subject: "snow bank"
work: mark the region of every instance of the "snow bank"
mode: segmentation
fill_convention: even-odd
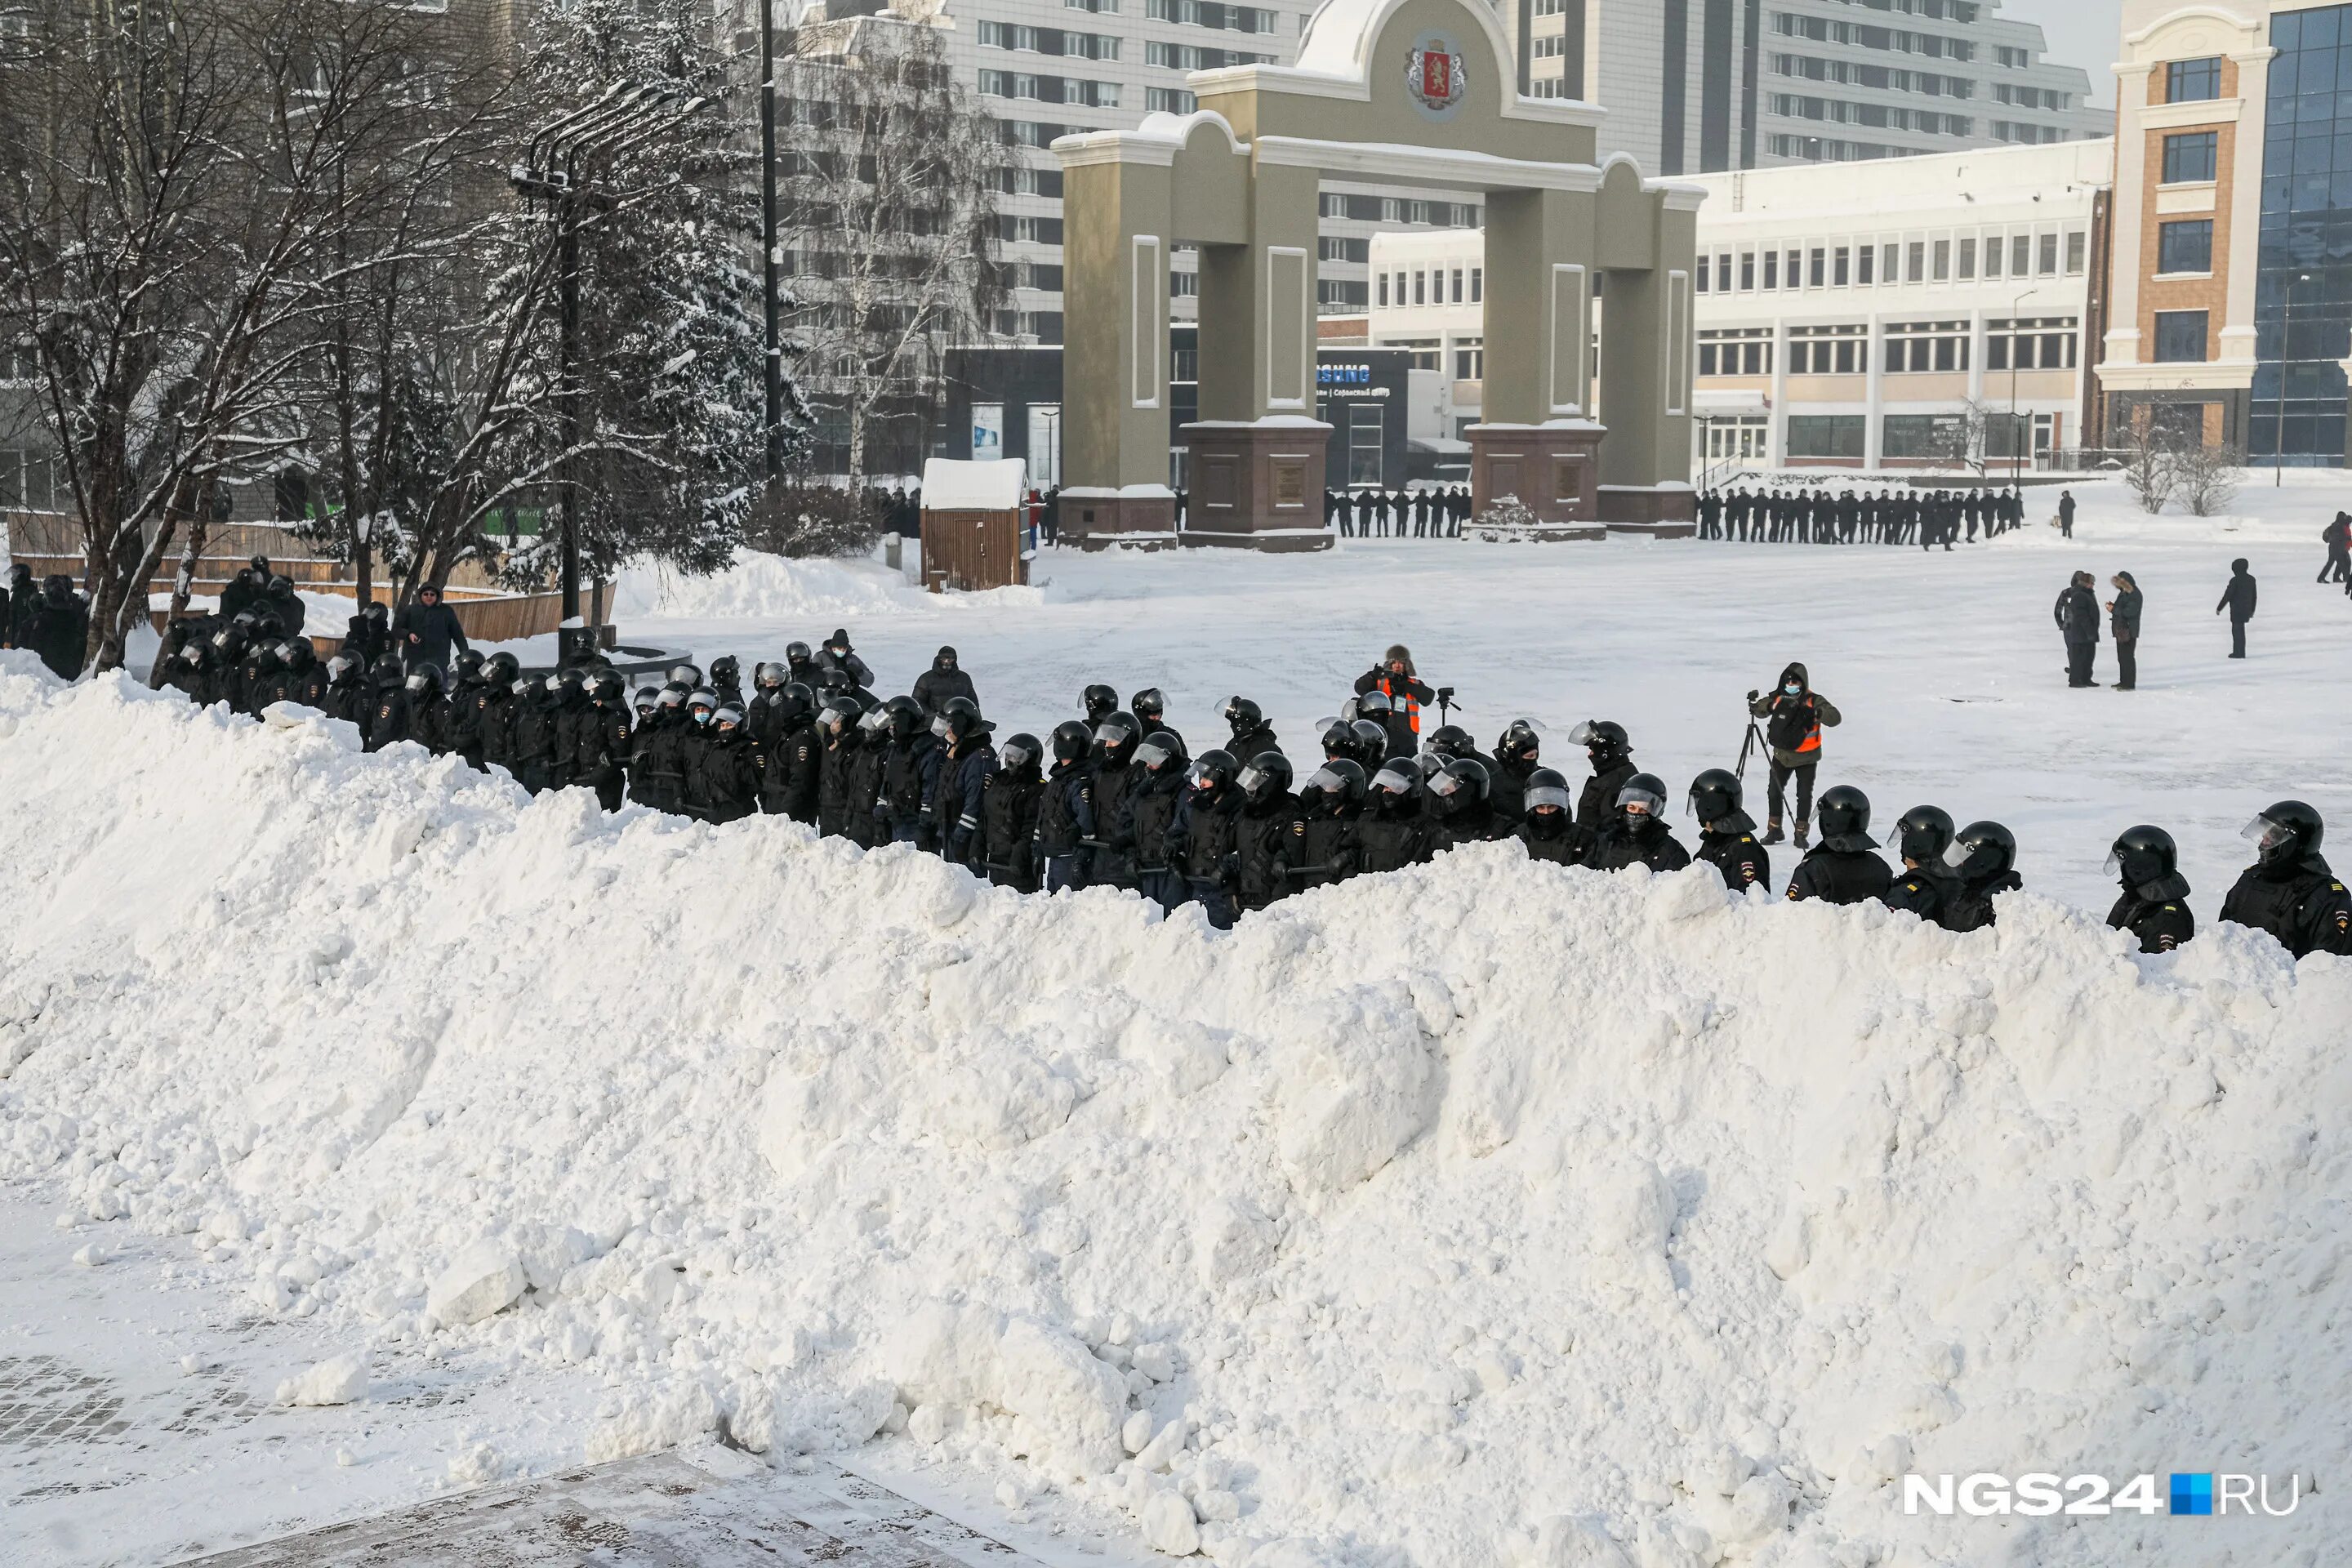
[[[0,1175],[49,1179],[75,1209],[188,1240],[221,1278],[266,1283],[274,1308],[346,1326],[383,1363],[429,1339],[588,1368],[612,1390],[583,1451],[605,1456],[721,1433],[761,1451],[885,1444],[884,1461],[940,1462],[1054,1517],[1116,1523],[1155,1549],[1258,1568],[1365,1563],[1865,1568],[1874,1563],[2318,1563],[2336,1528],[2310,1490],[2344,1487],[2352,964],[2221,931],[2160,960],[2046,900],[2010,900],[1999,931],[1958,938],[1885,912],[1730,900],[1705,868],[1658,879],[1528,866],[1505,846],[1303,898],[1223,935],[1114,895],[1023,900],[901,848],[865,854],[769,819],[713,829],[519,790],[408,748],[362,759],[334,725],[269,729],[105,679],[66,689],[1,655]],[[1906,1517],[1899,1473],[2134,1473],[2178,1468],[2302,1475],[2305,1503],[2284,1521]]]
[[[646,563],[623,570],[615,583],[614,609],[616,616],[696,618],[770,617],[827,621],[808,640],[814,642],[838,622],[858,616],[932,612],[938,599],[908,584],[902,574],[875,563],[836,559],[793,559],[741,549],[730,570],[701,577],[686,575]]]

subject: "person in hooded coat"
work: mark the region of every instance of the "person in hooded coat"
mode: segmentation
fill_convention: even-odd
[[[975,689],[970,675],[961,669],[956,649],[951,646],[942,646],[937,650],[932,667],[917,678],[910,693],[926,716],[935,716],[941,712],[948,699],[960,697],[979,705]]]
[[[1806,665],[1791,661],[1781,673],[1778,686],[1770,694],[1749,693],[1750,715],[1765,721],[1766,742],[1769,750],[1769,815],[1764,845],[1782,843],[1786,790],[1792,779],[1795,785],[1795,843],[1801,849],[1808,842],[1816,775],[1822,754],[1822,730],[1842,724],[1842,714],[1833,703],[1811,689]]]
[[[37,653],[48,669],[62,679],[74,679],[81,671],[90,619],[88,600],[73,588],[71,579],[61,574],[47,577],[32,616],[25,644]]]
[[[1387,698],[1391,710],[1382,721],[1391,736],[1390,755],[1408,755],[1418,752],[1422,708],[1437,700],[1434,689],[1418,677],[1408,647],[1401,644],[1389,646],[1380,663],[1357,679],[1353,688],[1359,696],[1376,690]]]
[[[826,670],[840,670],[860,692],[870,692],[875,679],[872,670],[852,647],[846,628],[835,628],[822,648],[813,657],[815,668],[820,675]]]
[[[0,648],[25,648],[30,646],[26,637],[37,604],[38,594],[31,566],[21,561],[11,565],[8,588],[0,597]]]
[[[2093,578],[2087,571],[2076,571],[2053,604],[2053,621],[2061,631],[2066,650],[2069,688],[2082,689],[2095,686],[2094,670],[2099,631],[2099,608],[2092,587]]]

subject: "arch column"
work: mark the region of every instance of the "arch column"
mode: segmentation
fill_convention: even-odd
[[[1175,542],[1175,500],[1167,483],[1169,436],[1168,265],[1173,240],[1174,146],[1116,136],[1065,152],[1065,428],[1062,532],[1070,541],[1093,548],[1110,543],[1160,547]]]
[[[1528,509],[1539,522],[1598,531],[1600,458],[1605,430],[1591,416],[1591,314],[1597,194],[1589,189],[1499,189],[1487,194],[1486,235],[1485,367],[1481,423],[1470,427],[1474,508],[1482,513],[1507,496]]]

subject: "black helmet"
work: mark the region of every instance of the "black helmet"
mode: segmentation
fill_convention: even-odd
[[[1053,752],[1056,763],[1073,763],[1083,760],[1087,754],[1091,744],[1092,733],[1088,723],[1079,721],[1064,721],[1055,728],[1052,737]]]
[[[740,683],[740,662],[735,655],[724,655],[714,660],[710,667],[709,675],[713,685],[736,685]]]
[[[1955,826],[1949,815],[1938,807],[1929,805],[1916,806],[1905,814],[1887,840],[1888,847],[1897,848],[1903,859],[1924,868],[1937,862],[1955,837]]]
[[[289,668],[299,671],[308,668],[315,659],[315,649],[309,638],[297,637],[289,638],[278,646],[276,651],[279,661]]]
[[[1388,753],[1388,736],[1385,728],[1374,720],[1358,719],[1350,725],[1356,739],[1355,753],[1359,761],[1369,772],[1377,770]]]
[[[1027,732],[1020,732],[1011,737],[996,749],[1000,771],[1017,773],[1034,770],[1042,753],[1042,747],[1036,737]]]
[[[1181,773],[1188,768],[1189,763],[1183,743],[1179,736],[1165,729],[1150,732],[1136,750],[1134,761],[1155,776],[1172,771]]]
[[[1107,714],[1118,709],[1119,703],[1115,689],[1106,684],[1096,683],[1087,685],[1082,691],[1082,704],[1087,727],[1090,730],[1100,722]]]
[[[2013,868],[2016,848],[2015,837],[2004,826],[1993,821],[1979,821],[1960,831],[1941,856],[1946,867],[1964,879],[1972,880],[2001,874]]]
[[[688,711],[698,722],[708,724],[719,705],[717,694],[706,689],[692,691],[686,700]]]
[[[1554,769],[1538,768],[1529,774],[1523,794],[1524,811],[1532,818],[1540,809],[1556,809],[1564,815],[1572,809],[1573,803],[1567,779]]]
[[[282,619],[275,614],[265,614],[257,617],[254,623],[254,635],[257,640],[273,643],[285,637],[287,629]]]
[[[1585,745],[1595,763],[1612,763],[1630,755],[1632,751],[1629,733],[1620,723],[1608,721],[1586,721],[1579,723],[1569,731],[1569,739],[1573,743]]]
[[[1667,799],[1666,786],[1655,774],[1637,773],[1627,779],[1620,788],[1615,803],[1620,814],[1627,817],[1646,817],[1654,821],[1662,820]]]
[[[1716,768],[1705,771],[1693,780],[1687,802],[1693,819],[1704,829],[1742,812],[1744,792],[1740,779],[1728,770]]]
[[[268,590],[271,595],[290,594],[295,590],[291,579],[280,574],[269,576],[268,583]]]
[[[754,666],[754,684],[757,689],[767,690],[779,689],[785,684],[789,677],[788,666],[776,661],[761,661]]]
[[[478,673],[480,679],[489,684],[501,686],[510,684],[520,674],[519,661],[513,653],[500,650],[482,660]]]
[[[1237,695],[1229,699],[1223,708],[1223,715],[1235,737],[1245,734],[1263,727],[1264,721],[1262,710],[1254,700]]]
[[[1840,852],[1855,852],[1875,847],[1868,834],[1871,807],[1865,793],[1852,785],[1837,785],[1823,793],[1818,800],[1817,817],[1822,844]]]
[[[560,698],[567,700],[583,690],[584,683],[584,673],[579,666],[566,666],[551,678],[551,687]]]
[[[923,725],[924,715],[921,707],[910,696],[899,695],[889,698],[883,705],[893,741],[903,742],[910,741]]]
[[[1320,744],[1326,757],[1354,757],[1358,742],[1352,724],[1344,720],[1334,718],[1321,727]]]
[[[1094,754],[1098,758],[1122,763],[1129,759],[1143,734],[1142,726],[1133,714],[1124,710],[1115,709],[1105,715],[1092,731],[1091,745]]]
[[[788,644],[785,652],[786,661],[791,665],[803,664],[812,658],[811,647],[803,641],[793,641]]]
[[[1331,811],[1361,805],[1368,783],[1363,768],[1350,758],[1341,756],[1327,759],[1298,790],[1302,805]]]
[[[992,728],[982,716],[977,705],[965,699],[953,698],[944,705],[933,726],[934,733],[952,744],[959,744],[975,736],[985,734]]]
[[[837,737],[853,737],[862,714],[862,705],[854,696],[840,694],[828,699],[816,719],[820,729]]]
[[[829,693],[839,692],[853,692],[856,689],[855,683],[845,671],[836,667],[829,666],[819,671],[816,677],[819,689]]]
[[[1423,750],[1449,759],[1474,754],[1475,751],[1475,740],[1464,726],[1446,724],[1434,731],[1425,741]]]
[[[1292,765],[1280,752],[1269,751],[1259,753],[1235,777],[1245,798],[1254,804],[1264,804],[1288,791],[1296,776]]]
[[[1361,694],[1355,700],[1354,713],[1356,719],[1377,721],[1393,712],[1393,704],[1386,694],[1376,689]]]
[[[661,689],[649,684],[636,688],[632,695],[632,706],[641,715],[647,713],[657,706],[661,696]]]
[[[1398,758],[1383,763],[1372,776],[1368,786],[1368,795],[1381,811],[1393,811],[1405,803],[1418,799],[1422,785],[1422,775],[1410,758]]]
[[[2145,824],[2129,827],[2115,840],[2105,865],[2107,874],[2117,877],[2126,889],[2141,889],[2175,876],[2178,868],[2177,847],[2172,836],[2160,827]]]
[[[1453,816],[1473,808],[1487,800],[1491,788],[1491,776],[1485,763],[1473,755],[1449,759],[1426,783],[1443,815]]]
[[[1137,691],[1130,700],[1129,709],[1144,731],[1149,731],[1160,728],[1165,713],[1165,694],[1155,686]]]
[[[1204,794],[1213,794],[1234,783],[1240,769],[1230,752],[1219,749],[1210,749],[1195,760],[1191,770],[1191,778],[1195,789]]]
[[[2284,800],[2273,805],[2255,816],[2242,832],[2242,837],[2258,847],[2258,863],[2264,868],[2293,866],[2319,850],[2324,838],[2324,822],[2315,808],[2298,800]]]
[[[460,683],[470,684],[476,680],[487,661],[479,651],[469,647],[460,652],[454,664],[457,678]]]
[[[619,700],[626,690],[625,679],[615,670],[606,668],[597,671],[591,684],[591,693],[593,699],[601,702],[610,703]]]
[[[388,651],[378,656],[370,671],[373,679],[379,685],[388,686],[400,684],[402,678],[402,667],[397,655]]]
[[[266,670],[274,669],[279,662],[277,646],[273,643],[257,638],[249,647],[247,656],[247,660],[259,669]]]
[[[671,668],[667,677],[669,683],[680,685],[690,690],[701,688],[704,683],[703,673],[699,668],[691,663],[683,662]]]
[[[409,670],[405,682],[408,691],[416,694],[437,693],[442,689],[442,676],[437,667],[428,663],[421,663]]]
[[[1524,718],[1514,721],[1504,731],[1496,743],[1496,753],[1499,757],[1528,762],[1533,762],[1539,754],[1539,739],[1531,722]]]
[[[723,730],[740,728],[742,722],[742,713],[740,708],[730,702],[722,701],[713,712],[711,721],[715,727]]]

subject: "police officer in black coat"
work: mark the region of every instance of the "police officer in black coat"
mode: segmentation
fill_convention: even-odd
[[[1486,760],[1474,754],[1453,757],[1427,777],[1424,787],[1433,818],[1428,830],[1428,847],[1432,857],[1466,844],[1486,842],[1496,837],[1496,817],[1491,804],[1489,769]]]
[[[1656,873],[1680,869],[1691,862],[1687,850],[1672,835],[1663,815],[1667,799],[1664,784],[1654,774],[1637,772],[1628,778],[1619,791],[1614,816],[1601,830],[1584,863],[1602,871],[1615,871],[1640,863]]]
[[[1288,858],[1289,883],[1295,891],[1343,881],[1356,874],[1360,866],[1361,847],[1355,830],[1368,781],[1362,768],[1350,756],[1329,756],[1297,791],[1300,813],[1292,828],[1293,844]]]
[[[846,837],[853,772],[860,747],[859,726],[865,710],[856,698],[845,693],[837,693],[824,703],[815,723],[821,741],[815,819],[820,834]]]
[[[533,676],[524,682],[523,691],[516,698],[512,721],[509,766],[519,783],[534,796],[554,786],[555,771],[557,693],[546,676]],[[664,810],[680,810],[683,799],[683,779],[674,743],[669,752],[670,788],[658,804]]]
[[[1738,776],[1720,768],[1705,771],[1694,780],[1686,804],[1701,832],[1696,859],[1716,866],[1728,889],[1738,893],[1750,887],[1772,885],[1769,852],[1755,837],[1756,822],[1743,808],[1744,789]]]
[[[911,696],[898,696],[887,702],[890,737],[885,752],[879,802],[884,820],[884,842],[912,843],[924,849],[937,849],[930,811],[943,755],[938,739],[931,731],[931,718]]]
[[[813,825],[816,820],[818,783],[824,742],[818,725],[813,692],[804,684],[789,680],[769,697],[765,714],[771,736],[763,744],[754,736],[761,758],[761,806],[766,812]]]
[[[980,872],[979,855],[989,780],[998,770],[998,758],[990,736],[993,727],[982,718],[976,701],[960,697],[950,699],[933,722],[933,736],[943,751],[933,802],[932,814],[943,858]]]
[[[1275,732],[1265,721],[1259,705],[1245,697],[1235,696],[1228,700],[1222,713],[1229,725],[1230,738],[1224,749],[1234,759],[1252,758],[1264,752],[1278,751],[1280,747]]]
[[[1786,895],[1792,902],[1816,899],[1833,904],[1853,904],[1884,899],[1894,879],[1869,834],[1870,803],[1861,789],[1841,784],[1822,794],[1816,804],[1820,840],[1798,865]]]
[[[1304,811],[1291,789],[1295,775],[1289,761],[1276,751],[1258,753],[1236,776],[1235,786],[1241,797],[1236,829],[1238,907],[1244,911],[1263,909],[1292,891],[1289,880],[1290,857],[1304,823]]]
[[[37,595],[31,565],[18,561],[11,565],[7,590],[0,595],[0,648],[28,647],[24,637],[35,609]]]
[[[1147,739],[1155,732],[1165,731],[1181,740],[1181,735],[1167,723],[1165,717],[1166,700],[1163,692],[1155,687],[1139,689],[1130,698],[1129,710],[1138,721],[1139,734]]]
[[[2299,800],[2279,801],[2254,817],[2242,835],[2257,847],[2257,862],[2242,874],[2225,900],[2220,917],[2224,921],[2269,932],[2297,959],[2315,951],[2352,956],[2352,897],[2318,852],[2324,838],[2324,822],[2315,810]]]
[[[1564,776],[1550,768],[1538,768],[1528,779],[1523,793],[1525,813],[1517,836],[1530,859],[1565,865],[1577,863],[1579,856],[1568,784]]]
[[[2021,888],[2021,879],[2014,869],[2015,839],[2007,828],[1997,822],[1980,821],[1960,831],[1945,851],[1942,862],[1958,878],[1958,887],[1939,915],[1939,923],[1947,930],[1962,932],[1988,928],[1995,924],[1994,900],[1999,894]]]
[[[341,650],[353,654],[365,666],[371,666],[386,653],[394,650],[386,607],[382,602],[372,601],[348,619]]]
[[[1912,913],[1924,921],[1939,924],[1942,912],[1958,890],[1958,881],[1941,858],[1957,834],[1952,818],[1939,807],[1929,805],[1914,807],[1904,815],[1887,840],[1888,847],[1895,848],[1904,863],[1904,871],[1895,878],[1882,900],[1890,908]]]
[[[70,577],[58,573],[47,578],[25,633],[26,646],[37,653],[49,671],[68,681],[81,673],[90,618],[87,599],[73,588]]]
[[[1036,737],[1024,732],[1013,735],[996,750],[996,767],[985,777],[978,834],[971,853],[992,884],[1035,893],[1039,886],[1034,853],[1036,815],[1045,783],[1040,768],[1042,747]]]
[[[1626,783],[1637,773],[1628,733],[1622,726],[1611,721],[1588,721],[1578,724],[1569,731],[1570,742],[1586,746],[1591,772],[1580,795],[1575,824],[1579,858],[1588,853],[1601,833],[1618,816],[1617,798]]]
[[[1076,892],[1087,885],[1091,853],[1086,842],[1098,838],[1088,757],[1092,742],[1091,731],[1080,721],[1065,721],[1053,732],[1054,764],[1045,780],[1037,814],[1035,836],[1036,855],[1043,863],[1045,888],[1050,893],[1067,889]]]
[[[1411,758],[1396,758],[1382,763],[1368,787],[1369,809],[1358,819],[1358,837],[1362,848],[1362,868],[1366,873],[1395,870],[1427,860],[1430,853],[1422,773]]]
[[[1523,718],[1514,721],[1496,741],[1488,772],[1490,780],[1490,802],[1496,819],[1513,830],[1525,817],[1524,792],[1528,778],[1539,767],[1539,740],[1530,721]]]
[[[886,707],[877,706],[868,710],[859,721],[857,749],[851,761],[848,781],[848,805],[844,832],[851,842],[867,849],[886,841],[880,795],[890,741],[890,715]]]
[[[2122,893],[2106,920],[2110,927],[2132,931],[2144,953],[2168,952],[2189,941],[2194,935],[2194,921],[2187,901],[2190,889],[2178,870],[2176,843],[2168,832],[2151,825],[2141,825],[2127,829],[2114,842],[2105,869],[2120,879]]]
[[[198,706],[205,705],[211,677],[206,664],[211,651],[208,640],[199,637],[187,642],[161,669],[162,688],[178,691]]]
[[[1090,748],[1097,837],[1087,847],[1093,852],[1088,884],[1135,889],[1136,847],[1129,836],[1129,796],[1144,776],[1134,763],[1134,752],[1142,742],[1142,729],[1130,711],[1114,709],[1094,728]]]
[[[1237,918],[1234,898],[1240,874],[1240,808],[1243,803],[1236,782],[1240,769],[1228,752],[1212,749],[1195,761],[1190,777],[1190,788],[1181,803],[1170,833],[1171,857],[1191,900],[1200,902],[1210,923],[1218,930],[1230,929]]]
[[[500,650],[483,660],[466,700],[468,710],[460,729],[470,735],[474,750],[467,759],[485,770],[494,766],[511,769],[513,734],[512,719],[520,677],[519,663],[513,655]]]
[[[1171,911],[1189,897],[1171,848],[1173,825],[1189,788],[1190,760],[1181,735],[1164,729],[1149,732],[1134,752],[1133,763],[1142,776],[1131,784],[1125,796],[1125,826],[1118,832],[1120,840],[1132,846],[1133,868],[1139,891],[1160,905],[1163,911]]]
[[[598,671],[589,687],[589,707],[576,728],[577,743],[572,773],[573,782],[593,789],[604,810],[616,811],[623,802],[626,765],[632,752],[633,717],[624,679],[610,668]]]

